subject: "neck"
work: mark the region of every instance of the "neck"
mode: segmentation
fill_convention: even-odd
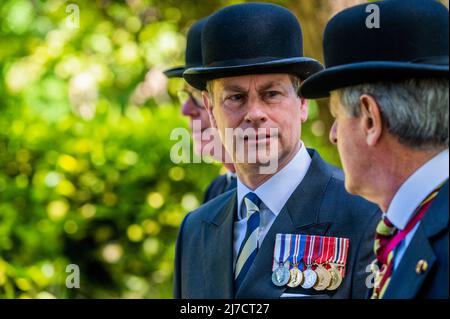
[[[248,187],[249,189],[254,190],[263,184],[280,171],[294,158],[299,151],[302,145],[299,141],[293,152],[283,158],[279,158],[278,162],[279,164],[277,170],[272,174],[261,174],[260,170],[261,166],[258,164],[235,164],[236,173],[240,181]]]
[[[421,167],[443,150],[414,150],[401,146],[396,149],[392,147],[389,152],[379,152],[380,155],[374,159],[373,163],[379,163],[373,171],[371,175],[367,180],[371,183],[370,189],[360,194],[367,199],[377,204],[384,213],[386,213],[395,195],[408,178]]]

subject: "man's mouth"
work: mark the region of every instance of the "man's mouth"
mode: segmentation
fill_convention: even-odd
[[[244,142],[259,143],[267,142],[271,139],[275,137],[276,136],[269,133],[267,133],[265,134],[250,135],[251,136],[246,135],[242,138]]]

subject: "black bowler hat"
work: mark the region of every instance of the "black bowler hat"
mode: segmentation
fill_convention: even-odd
[[[190,68],[182,75],[190,85],[200,90],[204,90],[208,80],[226,77],[252,74],[275,73],[282,73],[293,74],[303,79],[324,68],[319,62],[311,58],[303,57],[302,34],[300,25],[296,17],[288,10],[280,6],[266,3],[247,3],[230,6],[222,9],[211,15],[203,30],[202,39],[203,67]]]
[[[357,6],[344,10],[331,19],[324,32],[324,52],[326,69],[314,75],[304,82],[300,90],[300,95],[306,98],[320,98],[329,96],[330,91],[349,86],[380,81],[399,80],[411,78],[431,78],[448,77],[449,67],[449,11],[445,6],[434,0],[386,0]],[[370,15],[375,12],[368,5],[376,5],[379,9],[379,28],[368,28],[365,23],[367,18],[372,22]]]
[[[164,71],[164,74],[169,78],[179,77],[180,79],[182,76],[184,71],[191,67],[197,67],[202,66],[201,36],[203,28],[206,22],[208,17],[205,17],[192,25],[188,32],[187,37],[187,41],[185,55],[185,61],[186,65],[173,68]]]

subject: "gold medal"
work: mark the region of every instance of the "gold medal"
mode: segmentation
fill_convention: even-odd
[[[297,264],[294,264],[293,268],[290,271],[290,280],[287,285],[289,287],[294,288],[300,286],[302,283],[304,278],[303,273],[297,266]]]
[[[317,273],[317,277],[318,277],[317,281],[313,288],[318,291],[322,291],[328,288],[331,282],[332,278],[330,273],[322,266],[324,265],[320,265],[316,268],[315,272]]]
[[[336,290],[341,284],[343,279],[338,269],[337,269],[333,266],[331,266],[328,270],[331,276],[331,282],[329,287],[327,287],[327,290]]]

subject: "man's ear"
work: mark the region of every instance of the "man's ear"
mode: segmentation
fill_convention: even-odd
[[[383,121],[379,105],[375,98],[373,96],[366,94],[360,95],[361,120],[361,124],[365,134],[366,141],[369,146],[374,146],[379,142],[383,132]]]
[[[300,109],[301,123],[304,123],[308,118],[308,102],[305,98],[299,97],[300,103]]]
[[[212,97],[209,93],[208,91],[204,90],[202,93],[203,102],[210,119],[210,122],[212,127],[217,129],[216,121],[213,112],[213,104]]]

